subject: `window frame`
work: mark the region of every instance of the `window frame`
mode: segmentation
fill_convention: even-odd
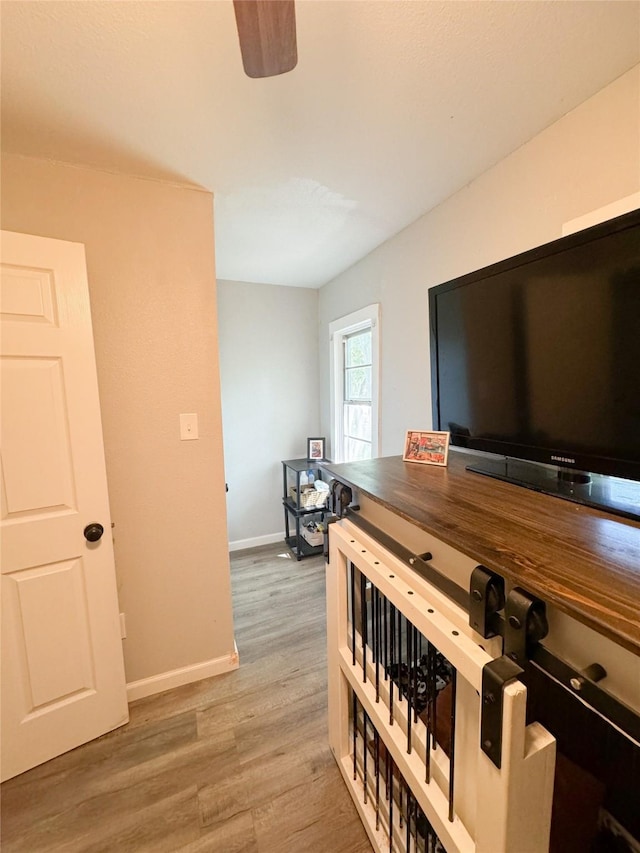
[[[345,461],[343,451],[344,441],[343,418],[344,382],[344,340],[349,334],[371,328],[372,387],[371,408],[371,448],[372,458],[379,456],[380,426],[379,392],[380,360],[379,329],[380,305],[376,303],[365,307],[329,323],[330,343],[330,381],[331,449],[333,461],[338,462]]]

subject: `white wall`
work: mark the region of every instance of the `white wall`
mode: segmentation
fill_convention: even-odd
[[[282,460],[306,456],[306,437],[318,435],[319,409],[317,384],[318,370],[318,291],[310,289],[225,281],[218,281],[218,312],[225,468],[229,491],[227,498],[229,539],[231,550],[276,541],[285,537],[282,503]]]
[[[219,382],[212,194],[203,191],[7,154],[2,161],[2,228],[85,243],[111,510],[116,525],[114,542],[120,608],[126,613],[127,635],[124,645],[126,676],[135,696],[174,686],[177,677],[189,680],[235,665],[226,520]],[[179,441],[180,412],[198,412],[200,440]]]
[[[563,223],[639,190],[640,186],[640,66],[636,67],[567,115],[321,289],[319,303],[321,431],[330,435],[329,376],[329,322],[372,302],[381,302],[381,455],[399,454],[406,429],[428,429],[431,425],[428,306],[428,287],[560,237]]]

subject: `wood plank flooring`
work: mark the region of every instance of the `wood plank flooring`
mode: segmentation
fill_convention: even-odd
[[[323,560],[315,557],[297,563],[282,544],[231,554],[236,639],[240,655],[240,670],[137,701],[130,706],[131,723],[3,784],[1,792],[2,825],[0,838],[2,853],[86,853],[139,851],[143,853],[303,853],[370,853],[371,847],[326,742],[326,643]]]

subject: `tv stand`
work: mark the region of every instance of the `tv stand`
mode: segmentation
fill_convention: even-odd
[[[345,547],[354,549],[349,559],[371,580],[371,588],[338,578],[337,590],[344,610],[348,600],[367,601],[372,623],[380,622],[374,587],[380,591],[384,584],[403,583],[414,626],[434,612],[439,615],[444,602],[434,587],[419,604],[418,584],[429,583],[426,565],[439,572],[471,598],[470,576],[479,568],[503,577],[508,595],[515,587],[545,603],[549,632],[540,645],[575,670],[573,675],[558,677],[531,664],[528,714],[556,738],[559,756],[557,791],[578,791],[578,785],[563,776],[568,769],[599,791],[591,804],[585,788],[576,798],[577,807],[559,801],[556,812],[573,834],[562,835],[559,824],[551,851],[589,850],[602,805],[635,839],[640,839],[640,771],[638,737],[623,742],[620,730],[606,722],[606,711],[591,711],[582,691],[582,678],[598,677],[598,690],[626,706],[637,720],[640,713],[640,577],[640,523],[564,500],[557,501],[538,490],[519,488],[501,478],[477,477],[467,470],[486,458],[455,450],[444,467],[405,462],[398,456],[324,466],[326,480],[334,478],[352,489],[353,511],[344,521],[351,526],[355,515],[370,526],[360,526],[359,534],[346,537]],[[386,724],[371,723],[383,705],[385,683],[380,675],[381,702],[376,703],[375,685],[376,637],[385,636],[386,629],[370,632],[366,656],[373,678],[349,682],[358,696],[368,689],[367,722],[358,729],[357,747],[375,743],[374,727],[385,743]],[[333,690],[329,719],[355,717],[344,692]],[[331,649],[346,649],[352,633],[335,621],[327,622]],[[373,573],[382,565],[391,540],[401,547],[395,551],[404,565],[389,567],[377,580]],[[494,653],[487,644],[497,642],[496,655],[504,652],[499,636],[480,641],[480,649]],[[472,749],[478,742],[471,737],[470,753],[460,750],[460,756],[472,754],[467,769],[481,765]],[[362,638],[364,623],[361,610],[350,618]],[[542,812],[533,794],[525,805],[533,816]],[[531,844],[525,848],[517,839],[506,850],[540,849]],[[340,522],[329,526],[329,545],[335,538]],[[332,557],[328,572],[346,564]],[[457,731],[476,732],[480,729],[464,724]],[[424,773],[413,793],[424,791]],[[501,850],[497,843],[477,849]],[[547,469],[551,479],[557,481],[557,470]],[[510,475],[519,463],[509,459]],[[367,765],[373,780],[376,763]],[[351,781],[353,763],[345,768]],[[468,776],[457,772],[454,778],[468,780]],[[355,667],[349,653],[346,668]],[[467,693],[474,701],[479,694],[472,690]],[[446,850],[464,849],[451,843]],[[402,575],[408,565],[413,574]],[[476,793],[481,787],[466,786]],[[374,541],[364,541],[363,532]]]
[[[466,466],[467,470],[557,497],[636,520],[640,519],[640,483],[596,474],[534,463],[510,458],[478,457],[472,463]]]

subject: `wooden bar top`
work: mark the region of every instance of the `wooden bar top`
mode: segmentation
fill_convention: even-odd
[[[323,468],[339,480],[354,487],[362,494],[482,564],[640,656],[640,523],[464,470],[478,458],[461,452],[450,452],[447,468],[402,461],[401,456],[339,464],[323,463]]]

